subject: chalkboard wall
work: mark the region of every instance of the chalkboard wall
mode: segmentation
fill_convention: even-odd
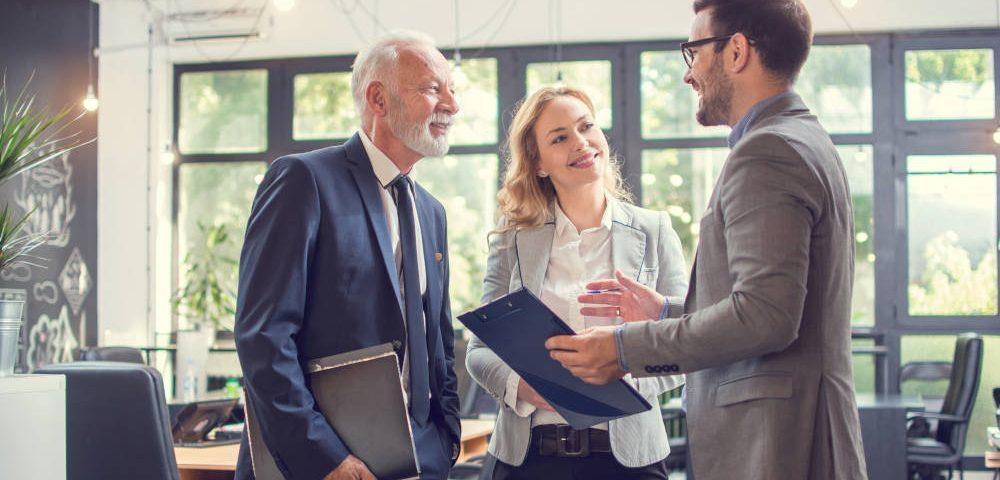
[[[55,159],[13,180],[0,191],[0,202],[8,203],[18,215],[36,208],[28,223],[29,231],[50,232],[51,241],[37,252],[45,268],[28,267],[9,269],[0,273],[0,297],[27,298],[18,371],[30,371],[45,364],[70,360],[81,347],[97,344],[97,306],[97,142]],[[87,0],[2,0],[0,11],[0,68],[5,70],[8,87],[18,89],[33,75],[31,86],[41,104],[56,109],[70,105],[80,112],[88,81],[88,63],[91,20],[96,43],[98,6]],[[96,138],[97,114],[93,111],[80,119],[70,131],[79,131],[83,138]],[[95,58],[92,82],[97,86],[97,71]]]

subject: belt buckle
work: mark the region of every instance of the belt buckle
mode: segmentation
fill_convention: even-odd
[[[575,431],[568,425],[556,425],[557,447],[557,455],[561,457],[584,457],[590,455],[589,434],[588,430]],[[568,450],[567,446],[571,447]]]

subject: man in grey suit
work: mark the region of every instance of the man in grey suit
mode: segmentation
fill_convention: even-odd
[[[575,336],[552,337],[547,343],[552,355],[577,376],[591,383],[606,383],[630,371],[635,377],[686,373],[689,447],[695,479],[866,479],[853,386],[850,344],[850,317],[854,255],[852,206],[844,169],[828,134],[791,88],[807,57],[812,36],[810,16],[798,0],[696,0],[691,38],[681,48],[689,67],[684,79],[701,95],[697,119],[702,125],[730,125],[730,152],[700,223],[700,243],[686,300],[667,299],[625,277],[595,283],[587,288],[620,290],[581,296],[585,314],[611,315],[633,308],[656,320],[592,329]]]

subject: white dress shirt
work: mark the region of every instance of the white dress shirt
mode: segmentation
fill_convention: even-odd
[[[361,130],[359,134],[380,186],[380,193],[393,251],[396,271],[399,282],[401,299],[405,296],[402,274],[402,257],[397,207],[391,191],[390,183],[394,181],[401,173],[397,166],[380,150],[374,145],[365,132]],[[420,222],[414,200],[413,209],[419,282],[422,296],[426,291],[426,272]],[[409,394],[409,349],[406,349],[403,358],[403,364],[401,374],[405,395]],[[424,326],[426,331],[426,315],[422,312]],[[405,308],[402,313],[404,320],[404,328],[406,327]],[[415,192],[411,192],[415,201]]]
[[[556,203],[555,208],[555,230],[545,277],[541,287],[540,300],[576,332],[595,326],[611,325],[616,323],[614,319],[598,317],[586,317],[581,314],[577,297],[586,292],[586,284],[592,281],[611,278],[613,274],[611,239],[612,215],[614,198],[607,197],[604,212],[599,226],[577,232],[576,228]],[[517,387],[521,377],[513,372],[509,376],[504,400],[520,417],[531,415],[531,426],[568,423],[556,412],[539,410],[533,405],[517,398]],[[609,426],[606,422],[592,427],[607,430]]]

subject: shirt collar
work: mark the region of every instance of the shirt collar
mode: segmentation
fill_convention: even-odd
[[[571,221],[562,210],[557,201],[553,200],[554,207],[553,207],[555,219],[556,235],[560,237],[570,234],[578,235],[574,226]],[[613,220],[612,212],[615,207],[616,200],[610,196],[606,195],[606,203],[604,211],[602,215],[601,222],[599,226],[591,229],[585,230],[585,232],[597,229],[605,229],[610,231]]]
[[[789,90],[769,97],[759,102],[750,108],[747,112],[732,129],[729,135],[728,140],[729,148],[733,148],[745,134],[756,118],[761,112],[778,101],[794,94],[792,90]]]
[[[366,132],[359,130],[359,135],[365,150],[371,163],[375,174],[380,184],[383,188],[387,188],[401,173],[397,166],[376,146],[371,141]]]

